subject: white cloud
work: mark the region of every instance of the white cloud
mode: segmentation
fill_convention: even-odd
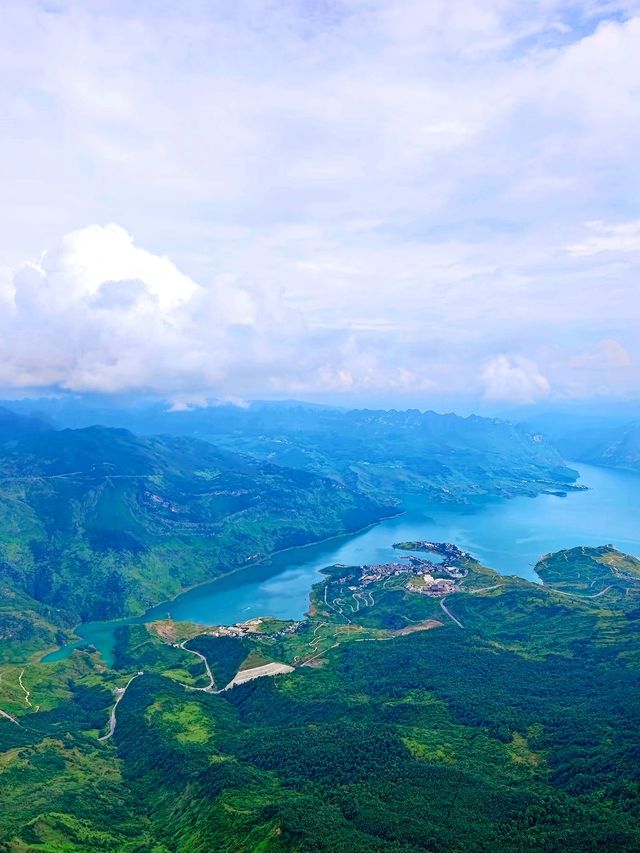
[[[516,357],[510,358],[502,354],[492,359],[482,371],[481,378],[485,389],[484,393],[485,399],[490,400],[526,404],[549,396],[551,388],[548,380],[542,375],[534,362],[522,357]]]
[[[316,329],[289,304],[277,287],[244,288],[236,276],[220,276],[206,287],[191,280],[166,257],[159,257],[135,245],[129,233],[113,224],[102,227],[94,225],[66,235],[58,246],[44,253],[39,262],[22,264],[9,276],[0,323],[0,387],[47,388],[84,392],[152,391],[169,397],[175,409],[198,405],[213,397],[233,398],[230,389],[255,393],[262,389],[278,392],[346,392],[366,390],[417,391],[433,387],[431,380],[393,360],[381,361],[378,346],[368,346],[349,328]],[[353,324],[357,330],[380,332],[376,324]]]
[[[51,8],[35,0],[6,0],[0,34],[0,91],[6,132],[0,136],[0,264],[13,272],[0,275],[0,302],[9,306],[0,322],[0,384],[114,390],[145,388],[168,394],[179,405],[214,394],[340,390],[346,394],[377,388],[388,394],[482,393],[487,384],[515,396],[542,395],[544,386],[523,362],[505,357],[480,382],[477,367],[499,353],[519,353],[560,396],[573,386],[575,371],[597,370],[604,386],[610,379],[593,361],[577,369],[566,352],[591,352],[603,338],[624,341],[632,363],[639,362],[634,333],[640,318],[634,257],[639,244],[640,126],[636,119],[640,82],[640,4],[634,0],[459,0],[338,0],[314,5],[298,0],[175,4],[61,1]],[[618,372],[615,393],[632,393],[638,378],[632,370]]]
[[[628,352],[617,340],[611,339],[604,339],[598,343],[594,349],[582,353],[572,358],[569,363],[573,367],[598,370],[609,369],[626,368],[632,366],[632,360]]]
[[[114,225],[92,226],[66,235],[57,247],[44,253],[38,264],[26,263],[15,269],[0,323],[0,384],[7,386],[52,386],[70,390],[112,392],[139,388],[158,391],[195,390],[217,383],[226,370],[226,349],[243,336],[249,344],[260,335],[259,313],[264,325],[274,320],[268,300],[249,294],[233,282],[221,278],[206,290],[180,271],[168,258],[156,256],[134,245],[131,237],[123,228]]]
[[[571,255],[577,257],[587,257],[604,252],[626,253],[631,252],[640,252],[640,220],[616,224],[608,224],[601,221],[587,222],[588,234],[582,242],[573,244],[567,246],[567,252]]]

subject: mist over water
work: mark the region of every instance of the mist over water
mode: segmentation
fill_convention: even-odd
[[[85,643],[93,643],[109,664],[113,657],[114,630],[120,625],[147,622],[166,617],[208,625],[231,624],[254,617],[267,615],[290,619],[300,619],[306,614],[311,586],[320,579],[322,567],[338,563],[353,564],[386,562],[399,559],[400,553],[392,548],[394,542],[419,539],[453,542],[487,565],[504,574],[513,574],[536,581],[534,565],[544,553],[580,545],[598,545],[610,543],[622,551],[640,556],[640,525],[635,508],[640,487],[640,474],[572,463],[581,474],[580,483],[589,487],[589,491],[573,492],[564,497],[550,495],[506,500],[487,499],[475,507],[451,508],[422,501],[414,495],[405,502],[404,513],[357,534],[340,537],[315,545],[291,549],[276,555],[269,561],[185,592],[172,601],[163,603],[137,618],[108,623],[88,623],[76,631]],[[67,646],[43,659],[48,663],[66,657],[73,647]]]

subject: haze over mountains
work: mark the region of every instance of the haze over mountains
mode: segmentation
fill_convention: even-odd
[[[415,410],[352,410],[288,402],[257,402],[241,406],[224,404],[173,412],[163,403],[131,406],[95,406],[78,398],[13,401],[6,404],[31,417],[38,414],[59,426],[89,426],[97,423],[127,428],[138,434],[170,434],[200,438],[230,450],[287,466],[335,477],[347,486],[392,499],[399,491],[416,491],[458,500],[484,491],[483,476],[491,493],[523,493],[529,480],[533,493],[575,478],[563,468],[562,456],[539,434],[498,419],[473,416],[465,418]]]
[[[543,415],[529,419],[524,425],[529,429],[538,429],[545,433],[564,456],[578,462],[636,471],[640,470],[640,420],[634,411],[630,417],[608,412],[606,408],[598,415],[593,414],[588,416],[572,413]]]

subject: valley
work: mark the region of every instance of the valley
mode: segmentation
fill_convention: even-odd
[[[3,225],[0,245],[0,853],[640,853],[640,186],[640,0],[462,0],[208,0],[6,0],[0,3]]]
[[[150,609],[143,615],[125,621],[135,624],[164,619],[169,614],[174,620],[209,625],[228,625],[268,615],[287,620],[302,620],[308,608],[309,589],[321,578],[322,569],[328,565],[386,564],[397,559],[399,552],[391,545],[425,536],[436,541],[443,538],[478,556],[482,563],[504,574],[515,574],[530,580],[537,580],[534,567],[543,551],[565,549],[580,544],[598,545],[612,540],[618,547],[632,554],[640,555],[640,534],[634,500],[640,485],[640,476],[629,472],[616,472],[579,464],[580,482],[588,485],[589,489],[572,492],[563,498],[545,494],[533,498],[523,497],[506,500],[480,500],[473,506],[454,508],[408,495],[401,506],[406,511],[388,518],[363,531],[317,544],[290,549],[221,579],[201,585]],[[88,623],[78,627],[79,644],[88,643],[98,649],[105,661],[112,662],[116,630],[124,620]],[[56,661],[71,652],[72,644],[52,653],[48,660]]]

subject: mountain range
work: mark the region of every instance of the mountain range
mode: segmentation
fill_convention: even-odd
[[[162,434],[202,439],[231,451],[281,465],[331,477],[349,488],[368,493],[374,500],[397,500],[399,495],[413,493],[439,500],[462,503],[484,494],[506,496],[556,490],[573,482],[578,475],[566,467],[558,450],[539,431],[498,419],[431,412],[357,409],[351,410],[289,402],[256,402],[242,406],[222,404],[175,412],[158,403],[127,406],[89,404],[72,398],[16,401],[6,404],[27,416],[41,415],[55,425],[78,428],[98,423],[114,427],[125,427],[140,435]]]

